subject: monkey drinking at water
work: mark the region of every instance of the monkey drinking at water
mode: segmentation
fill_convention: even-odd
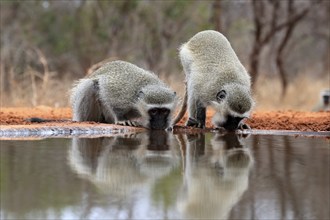
[[[205,127],[206,111],[206,106],[211,106],[216,112],[212,121],[218,127],[222,127],[228,130],[234,130],[240,128],[249,128],[249,125],[244,124],[243,119],[249,116],[251,110],[254,102],[251,95],[251,86],[250,77],[236,55],[229,42],[221,33],[210,30],[206,30],[198,33],[180,48],[180,58],[186,77],[186,92],[184,102],[180,112],[174,121],[174,125],[181,120],[188,106],[189,119],[186,125],[189,126],[202,128]]]
[[[168,87],[153,73],[144,70],[132,64],[122,61],[114,61],[105,64],[94,72],[79,81],[72,90],[71,99],[74,121],[91,121],[120,124],[118,125],[141,126],[152,129],[166,129],[172,125],[171,118],[176,102],[176,93]]]

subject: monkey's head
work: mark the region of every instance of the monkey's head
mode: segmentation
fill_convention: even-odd
[[[248,117],[254,104],[251,93],[249,87],[240,84],[234,83],[230,83],[232,84],[227,84],[223,86],[217,92],[214,96],[214,101],[211,101],[211,105],[216,111],[212,121],[218,127],[222,127],[228,130],[234,130],[238,128],[243,121],[242,120]]]
[[[176,106],[177,102],[176,93],[167,87],[159,85],[149,85],[144,87],[139,91],[138,96],[138,100],[136,104],[139,111],[141,115],[141,124],[145,127],[151,129],[165,129],[171,126],[172,114]]]
[[[326,106],[329,105],[330,101],[330,90],[324,90],[324,92],[323,90],[321,94],[322,100],[322,104]]]

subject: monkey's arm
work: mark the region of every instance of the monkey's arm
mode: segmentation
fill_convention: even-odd
[[[136,127],[140,127],[142,126],[138,121],[132,120],[141,116],[138,111],[134,108],[128,108],[112,107],[112,110],[115,116],[115,123],[116,125],[129,126]]]
[[[203,128],[205,127],[206,115],[206,108],[200,101],[196,100],[190,96],[188,104],[189,104],[188,109],[189,107],[189,118],[186,125],[192,127]]]
[[[114,124],[118,125],[127,126],[137,127],[141,127],[143,125],[140,125],[140,123],[136,121],[126,120],[122,120],[124,121],[118,121]]]

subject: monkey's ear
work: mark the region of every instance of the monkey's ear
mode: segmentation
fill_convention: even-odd
[[[138,94],[138,99],[140,99],[144,98],[145,94],[144,95],[143,91],[139,91]]]
[[[221,90],[221,91],[217,93],[216,97],[218,101],[221,101],[225,99],[227,94],[225,90]]]

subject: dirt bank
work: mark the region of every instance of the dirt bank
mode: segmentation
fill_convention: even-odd
[[[309,112],[287,111],[257,111],[252,114],[251,118],[246,121],[251,127],[252,129],[273,130],[286,130],[309,131],[330,131],[330,112]],[[39,123],[33,123],[26,121],[27,118],[36,117],[59,120],[60,119],[66,119],[70,120],[72,114],[70,108],[53,108],[41,106],[34,108],[0,108],[0,124],[2,128],[6,127],[7,128],[11,126],[17,127],[18,124],[21,127],[29,127]],[[56,126],[69,126],[70,124],[81,125],[87,125],[91,126],[99,124],[97,123],[82,123],[66,121],[66,122],[49,122],[43,123],[43,125]],[[212,112],[208,112],[207,117],[207,127],[212,127],[211,120]],[[178,125],[183,125],[187,118],[185,116]]]

